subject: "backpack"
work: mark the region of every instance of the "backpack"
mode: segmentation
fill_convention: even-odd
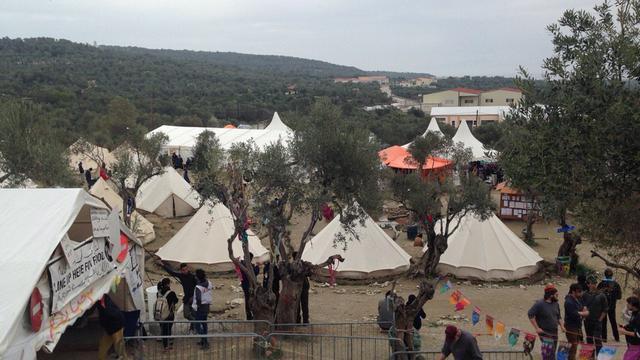
[[[154,319],[157,321],[163,321],[167,319],[171,314],[171,310],[167,299],[167,295],[172,291],[168,291],[161,297],[157,298],[154,307]]]

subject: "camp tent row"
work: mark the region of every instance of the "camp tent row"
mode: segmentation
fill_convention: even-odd
[[[282,122],[277,112],[275,112],[269,125],[263,129],[252,129],[201,127],[193,127],[175,126],[163,125],[146,134],[150,136],[157,133],[164,133],[168,138],[168,143],[162,148],[163,152],[170,154],[174,152],[181,155],[184,158],[191,157],[193,148],[195,146],[198,135],[205,131],[210,131],[214,133],[220,144],[223,149],[228,150],[235,144],[246,142],[252,140],[258,147],[263,148],[268,145],[280,141],[287,144],[294,132]]]
[[[106,293],[111,292],[110,296],[127,315],[143,316],[144,300],[143,296],[144,260],[143,252],[134,235],[110,212],[105,204],[81,189],[0,189],[0,230],[4,235],[0,246],[0,286],[3,290],[0,294],[0,353],[3,359],[36,359],[36,351],[52,352],[69,327],[97,302]]]
[[[234,233],[234,225],[231,212],[226,206],[219,202],[215,204],[208,201],[195,214],[156,254],[163,260],[178,263],[204,264],[210,266],[207,270],[218,272],[234,271],[234,266],[228,255],[228,240]],[[254,262],[263,262],[269,260],[269,251],[262,245],[260,240],[252,231],[248,230],[248,249],[254,256]],[[232,246],[234,257],[243,257],[242,245],[237,235]]]
[[[513,232],[499,219],[492,213],[489,218],[484,221],[473,215],[468,215],[461,219],[459,227],[448,237],[448,248],[442,255],[437,269],[440,274],[451,274],[458,278],[491,281],[515,280],[525,278],[537,272],[542,258]],[[436,233],[441,233],[440,221],[435,226]],[[428,247],[424,246],[423,252],[427,251]]]
[[[162,174],[154,176],[141,185],[135,200],[137,208],[152,213],[154,213],[165,218],[169,218],[192,215],[200,206],[200,195],[184,179],[173,167],[166,167]]]
[[[110,180],[106,181],[101,178],[98,178],[97,182],[92,186],[89,192],[92,195],[104,201],[108,205],[110,209],[118,209],[120,218],[124,220],[124,213],[123,208],[124,204],[123,200],[117,193],[112,185]],[[153,224],[137,212],[134,210],[131,215],[130,227],[134,232],[139,240],[144,244],[147,244],[155,239],[155,233]]]

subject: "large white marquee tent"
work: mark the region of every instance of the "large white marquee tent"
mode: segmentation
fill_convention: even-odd
[[[155,213],[160,216],[167,218],[192,215],[200,205],[200,198],[198,193],[183,178],[176,170],[171,167],[166,167],[163,173],[153,177],[145,182],[140,188],[136,197],[136,207],[145,211]]]
[[[230,148],[233,144],[245,142],[251,140],[261,147],[280,141],[287,143],[293,134],[293,130],[286,126],[281,120],[277,112],[275,112],[269,125],[263,129],[216,128],[212,127],[194,127],[172,126],[164,125],[157,128],[150,132],[147,136],[157,133],[164,133],[169,139],[163,150],[167,154],[175,153],[180,155],[184,158],[190,157],[198,135],[206,130],[214,132],[222,148],[226,150]]]
[[[358,221],[356,221],[354,232],[358,235],[358,239],[345,230],[340,222],[340,216],[336,217],[324,228],[306,244],[302,257],[303,260],[308,261],[314,264],[319,264],[327,260],[330,256],[338,254],[345,258],[344,262],[338,264],[336,278],[353,279],[369,279],[401,274],[409,269],[411,256],[398,245],[367,215],[363,225]],[[347,239],[346,250],[343,243],[334,244],[337,233]],[[321,274],[328,275],[327,269],[322,269]]]
[[[181,263],[194,263],[211,265],[211,271],[232,271],[235,267],[228,256],[228,240],[234,231],[234,224],[230,210],[221,203],[213,204],[207,201],[198,211],[164,246],[160,248],[156,254],[163,260]],[[249,229],[248,234],[249,251],[254,254],[254,262],[269,260],[269,252],[261,243],[259,238]],[[243,257],[242,245],[237,236],[232,243],[234,257]]]
[[[448,238],[448,248],[441,257],[437,270],[442,274],[451,274],[459,278],[477,279],[487,281],[515,280],[527,277],[537,272],[539,263],[542,259],[539,254],[527,245],[498,218],[493,214],[487,220],[483,221],[471,214],[461,219],[460,227]],[[436,233],[440,230],[439,223],[436,223]],[[425,245],[423,252],[428,249]]]

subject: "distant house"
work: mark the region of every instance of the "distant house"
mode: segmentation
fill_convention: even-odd
[[[371,83],[376,82],[382,84],[389,84],[389,78],[386,76],[360,76],[356,77],[352,77],[348,78],[342,77],[334,78],[334,83]]]
[[[297,88],[296,84],[291,84],[287,86],[287,92],[286,90],[285,95],[293,95],[297,94]]]
[[[402,87],[421,87],[430,86],[438,81],[436,79],[432,77],[419,77],[411,79],[398,81],[395,85]]]
[[[428,111],[435,107],[454,107],[477,106],[507,106],[514,105],[520,101],[522,94],[520,90],[513,88],[502,88],[485,91],[460,87],[424,95],[423,96],[421,110]]]
[[[431,108],[430,116],[440,122],[456,127],[460,125],[462,121],[466,121],[468,126],[471,128],[490,123],[495,123],[503,121],[506,115],[510,110],[510,106],[467,106],[445,107],[435,107]]]

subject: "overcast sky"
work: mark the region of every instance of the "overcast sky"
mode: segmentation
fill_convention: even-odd
[[[318,0],[103,0],[0,0],[0,36],[19,37],[52,37],[90,43],[161,48],[240,52],[245,53],[287,55],[322,60],[344,65],[352,65],[365,70],[381,70],[429,72],[439,76],[454,75],[515,75],[518,65],[522,65],[538,76],[542,59],[551,54],[550,37],[545,27],[559,18],[564,10],[570,8],[592,8],[596,0],[417,0],[413,1],[391,0],[382,1]]]

